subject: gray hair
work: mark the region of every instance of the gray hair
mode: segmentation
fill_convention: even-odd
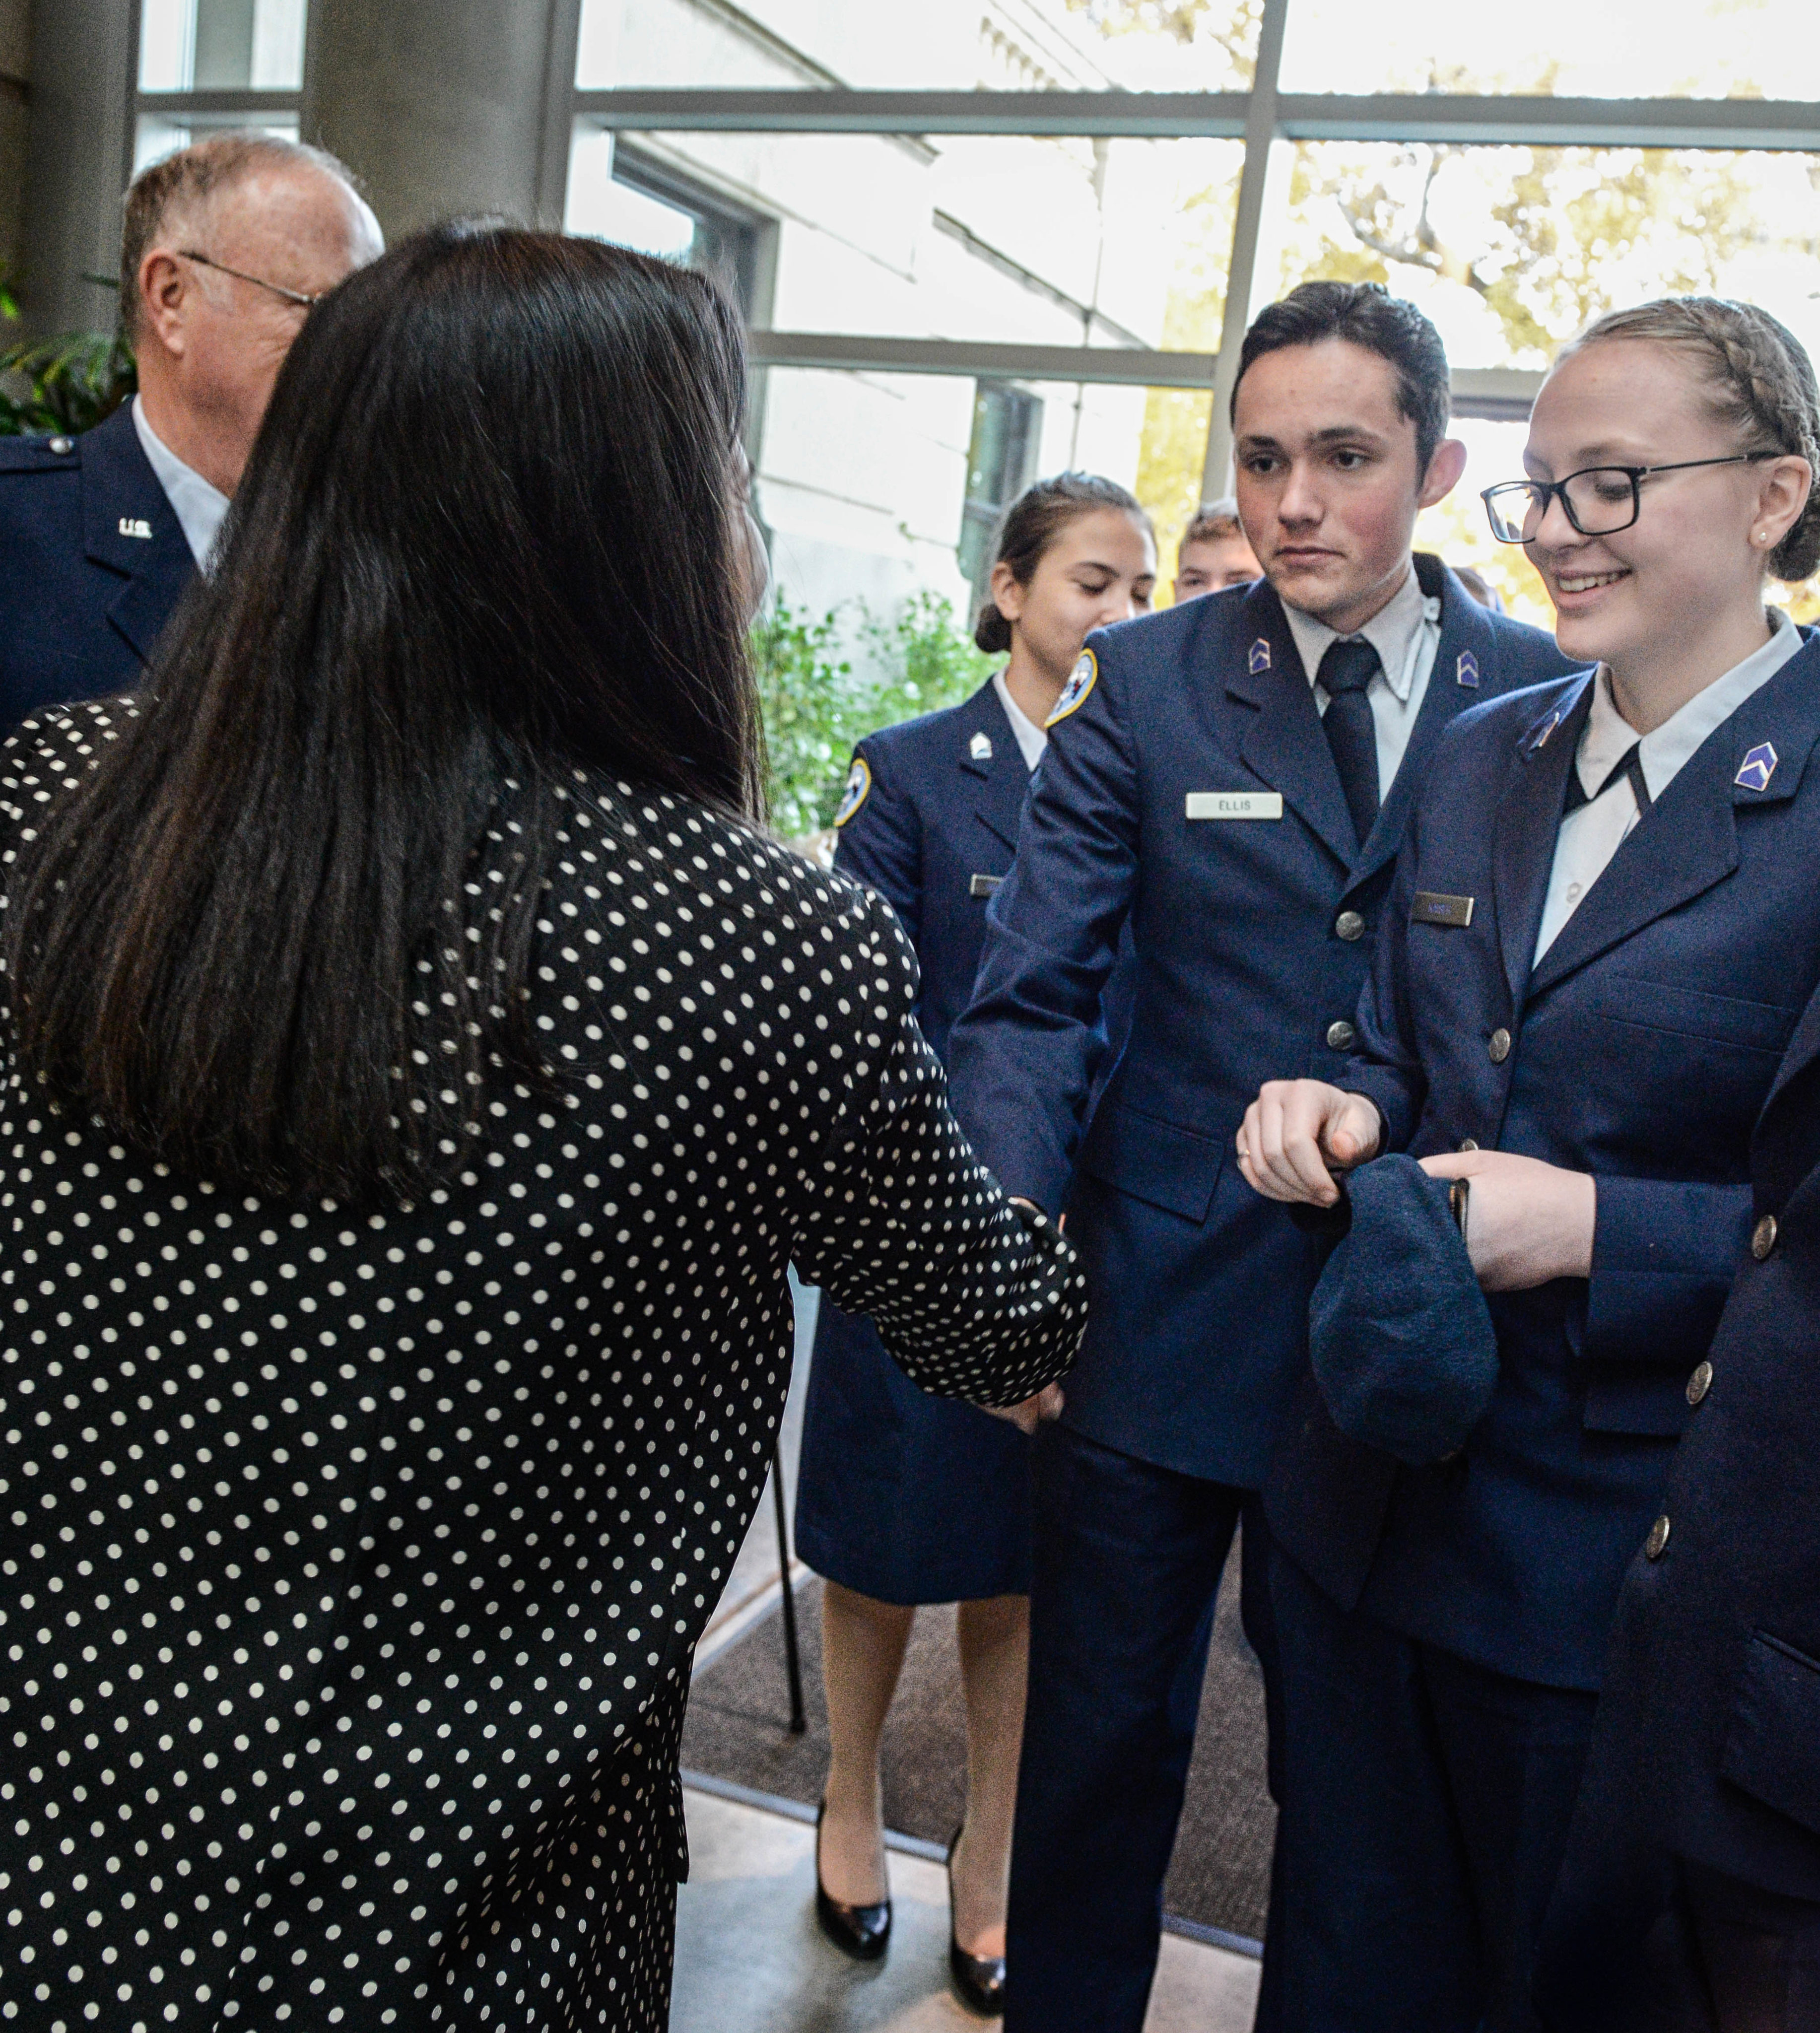
[[[137,337],[140,267],[173,212],[194,208],[262,170],[311,165],[335,178],[358,199],[358,183],[348,167],[328,152],[269,133],[244,130],[217,132],[146,167],[134,178],[125,194],[120,260],[120,305],[122,326],[129,339]]]

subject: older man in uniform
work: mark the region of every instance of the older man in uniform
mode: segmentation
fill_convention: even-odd
[[[127,193],[121,262],[122,316],[138,359],[139,395],[87,435],[0,440],[0,548],[9,567],[0,581],[0,733],[39,707],[130,687],[193,572],[204,563],[259,428],[279,367],[312,302],[384,247],[377,223],[342,166],[326,153],[268,136],[238,133],[215,135],[144,170]]]
[[[1095,635],[1056,710],[1009,879],[993,901],[974,1003],[953,1033],[949,1067],[958,1114],[1005,1188],[1068,1219],[1092,1279],[1092,1316],[1062,1423],[1039,1440],[1032,1657],[1010,1900],[1008,2024],[1028,2033],[1138,2033],[1156,1963],[1163,1879],[1179,1815],[1216,1594],[1236,1524],[1243,1516],[1247,1626],[1271,1672],[1258,1491],[1304,1364],[1312,1245],[1284,1211],[1249,1192],[1230,1154],[1245,1106],[1272,1069],[1340,1065],[1417,777],[1461,709],[1567,668],[1548,635],[1485,612],[1436,559],[1411,556],[1414,519],[1460,477],[1464,448],[1446,437],[1449,370],[1438,335],[1420,312],[1372,286],[1313,283],[1264,312],[1247,335],[1234,402],[1239,511],[1265,578]],[[1084,1123],[1103,986],[1125,933],[1134,949],[1135,1006],[1127,1045],[1090,1123]]]

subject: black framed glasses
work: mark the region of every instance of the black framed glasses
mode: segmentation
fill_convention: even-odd
[[[270,292],[289,303],[309,311],[328,294],[327,290],[309,293],[298,291],[224,264],[197,251],[178,249],[179,256]]]
[[[1558,499],[1572,528],[1583,536],[1612,534],[1635,525],[1641,513],[1641,481],[1652,475],[1698,468],[1761,461],[1786,455],[1778,451],[1758,452],[1646,466],[1601,466],[1582,470],[1552,483],[1527,480],[1496,485],[1481,492],[1492,534],[1500,542],[1519,544],[1534,541],[1552,499]]]

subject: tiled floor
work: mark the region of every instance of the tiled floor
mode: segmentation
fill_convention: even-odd
[[[895,1904],[893,1945],[883,1965],[856,1966],[825,1942],[814,1924],[814,1829],[800,1820],[690,1789],[687,1792],[692,1878],[680,1891],[672,2033],[962,2033],[985,2025],[954,1997],[946,1977],[947,1905],[944,1874],[939,1864],[898,1852],[890,1858]],[[1167,1935],[1145,2033],[1249,2033],[1260,1966],[1247,1956]],[[704,1657],[728,1642],[749,1616],[767,1613],[776,1596],[778,1556],[771,1497],[768,1488],[699,1649]],[[792,1497],[815,1299],[798,1302],[798,1346],[790,1399],[780,1440]]]
[[[679,1896],[676,1965],[671,2033],[960,2033],[985,2025],[954,1997],[946,1977],[947,1901],[941,1866],[900,1853],[890,1857],[895,1911],[891,1950],[882,1965],[859,1966],[841,1956],[818,1934],[813,1916],[814,1829],[808,1823],[691,1790],[687,1794],[692,1876]],[[1167,1935],[1145,2033],[1249,2033],[1260,1966],[1245,1956]]]

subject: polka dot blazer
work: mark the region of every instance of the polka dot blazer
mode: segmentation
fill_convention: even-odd
[[[485,1143],[455,1182],[382,1214],[270,1200],[172,1174],[34,1095],[13,1064],[0,1009],[0,2026],[53,2028],[660,2028],[666,2020],[676,1879],[686,1867],[676,1756],[691,1653],[757,1502],[786,1387],[792,1334],[786,1264],[877,1321],[890,1349],[925,1388],[1000,1405],[1023,1399],[1066,1368],[1084,1322],[1083,1283],[1065,1242],[1009,1207],[962,1140],[912,1015],[916,963],[882,901],[691,803],[578,771],[570,781],[532,977],[537,1029],[561,1081],[555,1098],[500,1082]],[[132,706],[116,701],[30,724],[0,753],[0,883],[17,833],[71,785]]]

